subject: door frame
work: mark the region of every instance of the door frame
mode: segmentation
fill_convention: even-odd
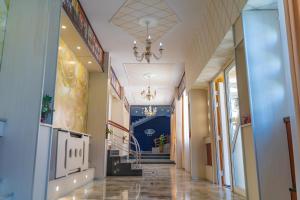
[[[233,162],[231,149],[232,149],[230,134],[230,129],[229,104],[228,99],[229,95],[228,86],[228,81],[226,77],[226,76],[229,72],[231,70],[235,67],[236,69],[236,64],[234,60],[224,69],[224,81],[225,85],[226,101],[227,112],[228,136],[230,151],[231,172],[231,178],[232,188],[231,186],[232,191],[236,193],[246,197],[246,189],[247,188],[243,189],[235,186],[234,181],[234,175]],[[243,158],[244,167],[243,172],[244,170],[244,175],[245,183],[246,184],[245,168],[245,165],[244,160]],[[239,129],[241,129],[242,128],[240,126]],[[243,155],[244,157],[244,153],[243,151]],[[239,130],[241,131],[243,130]],[[245,187],[247,186],[245,185]]]

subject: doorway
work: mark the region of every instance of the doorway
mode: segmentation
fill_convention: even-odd
[[[218,177],[218,181],[221,186],[231,187],[231,166],[230,149],[227,118],[226,100],[225,83],[224,78],[224,74],[222,73],[212,82],[213,94],[213,104],[215,137],[216,139],[217,158],[218,172],[217,171]]]
[[[242,195],[245,196],[245,178],[244,173],[243,152],[242,139],[241,135],[240,116],[239,102],[237,82],[236,67],[234,63],[233,65],[229,66],[225,71],[225,75],[227,103],[228,122],[229,140],[231,158],[232,184],[233,191]]]

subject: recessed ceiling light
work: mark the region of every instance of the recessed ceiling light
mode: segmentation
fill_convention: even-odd
[[[92,64],[92,61],[88,61],[88,64]]]
[[[77,46],[76,49],[79,50],[82,48],[79,46]]]
[[[62,29],[66,29],[68,27],[64,25],[61,26]]]

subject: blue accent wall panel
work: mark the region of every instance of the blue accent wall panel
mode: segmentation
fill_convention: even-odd
[[[142,151],[152,151],[152,147],[154,147],[154,140],[155,138],[159,138],[162,134],[166,135],[170,135],[170,107],[168,106],[159,106],[158,109],[159,113],[156,117],[148,118],[140,112],[137,113],[136,110],[143,110],[141,109],[145,106],[135,106],[131,108],[131,118],[130,116],[131,125],[133,129],[133,133],[134,135],[137,139],[140,145]],[[145,122],[134,126],[134,123],[144,118]]]

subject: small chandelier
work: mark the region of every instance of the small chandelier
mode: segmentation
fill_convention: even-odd
[[[150,105],[147,109],[147,107],[144,108],[144,112],[145,116],[150,117],[155,116],[157,113],[157,109],[155,106],[154,108]]]
[[[142,96],[147,100],[149,101],[153,100],[156,96],[156,90],[151,90],[150,86],[148,86],[147,90],[143,89],[145,90],[142,90],[141,95]]]
[[[145,21],[147,29],[146,43],[145,50],[144,52],[140,54],[138,51],[137,43],[138,42],[134,41],[134,48],[133,46],[134,56],[135,56],[137,61],[139,62],[143,62],[144,57],[148,64],[149,64],[152,56],[157,60],[159,60],[162,56],[163,50],[163,45],[160,41],[159,55],[158,56],[154,53],[151,50],[152,41],[151,40],[151,36],[149,34],[149,27],[150,21]]]

